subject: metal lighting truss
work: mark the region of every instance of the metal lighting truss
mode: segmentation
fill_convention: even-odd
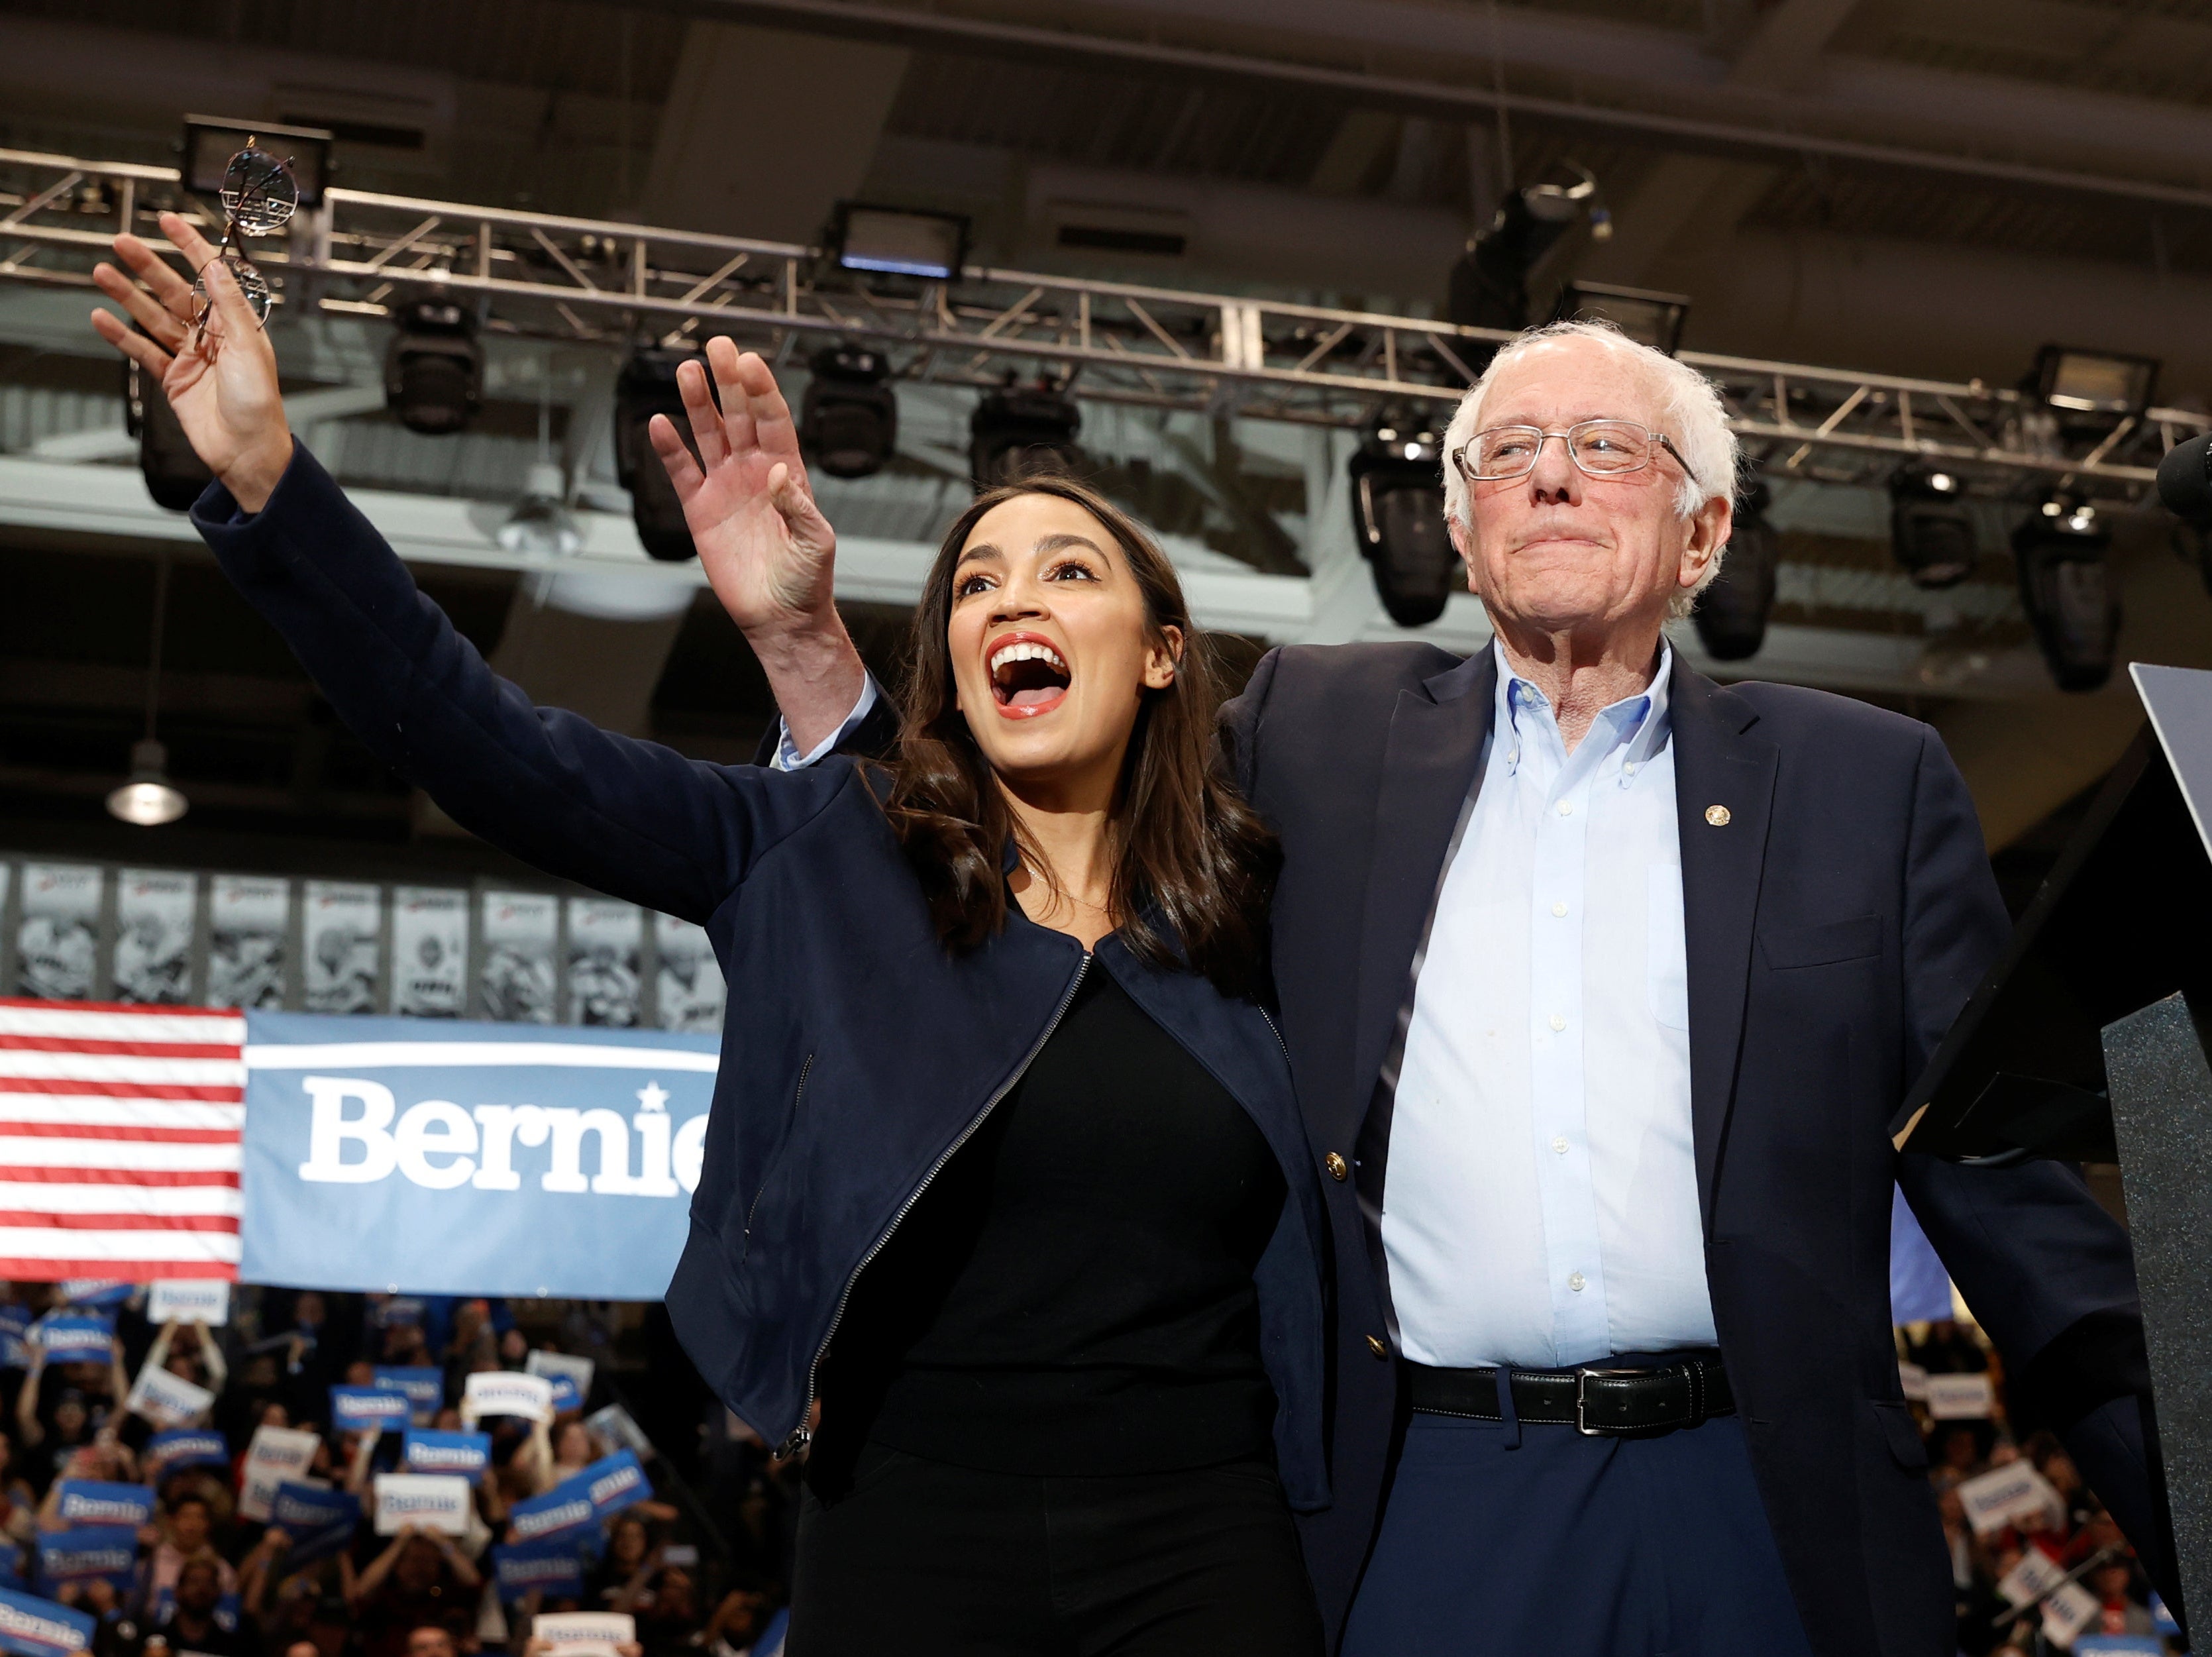
[[[884,349],[900,378],[979,387],[1043,377],[1085,399],[1347,428],[1366,424],[1386,403],[1426,405],[1443,416],[1506,332],[1400,316],[971,265],[951,283],[842,271],[826,251],[797,245],[331,188],[320,211],[295,215],[287,239],[248,250],[288,307],[374,317],[432,292],[477,301],[488,331],[629,346],[657,340],[672,345],[725,332],[781,359],[819,340],[857,338]],[[2130,502],[2145,494],[2165,449],[2212,424],[2212,416],[2165,407],[2091,424],[2061,420],[2032,393],[1687,351],[1680,354],[1721,387],[1734,429],[1765,469],[1836,482],[1871,483],[1907,459],[1951,466],[1976,492],[2019,496],[2056,489]],[[182,189],[176,169],[0,149],[0,279],[82,284],[118,229],[129,228],[161,247],[154,212],[170,207],[214,227],[207,205]]]

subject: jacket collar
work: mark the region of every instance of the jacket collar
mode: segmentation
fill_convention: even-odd
[[[1741,1046],[1755,920],[1771,825],[1779,750],[1755,730],[1759,715],[1748,701],[1689,668],[1677,657],[1671,690],[1674,757],[1685,912],[1693,1142],[1703,1216],[1710,1235],[1718,1173],[1734,1102],[1735,1077]]]
[[[1485,741],[1489,734],[1498,682],[1495,653],[1486,649],[1399,694],[1392,713],[1377,795],[1356,984],[1352,1088],[1340,1097],[1350,1119],[1326,1124],[1335,1142],[1352,1142],[1411,990],[1413,966],[1421,947],[1448,853],[1465,810],[1471,806]]]

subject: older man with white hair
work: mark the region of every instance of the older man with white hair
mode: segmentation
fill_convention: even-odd
[[[1792,686],[1714,684],[1674,656],[1662,629],[1717,572],[1728,539],[1739,459],[1717,393],[1698,373],[1607,328],[1567,323],[1508,344],[1461,405],[1446,441],[1449,527],[1496,637],[1470,659],[1418,642],[1275,650],[1225,716],[1224,738],[1243,787],[1280,834],[1285,860],[1271,914],[1281,1021],[1335,1227],[1333,1502],[1302,1518],[1315,1586],[1346,1657],[1544,1652],[1554,1657],[1946,1657],[1957,1648],[1951,1578],[1918,1430],[1899,1384],[1886,1273],[1897,1185],[2020,1382],[2015,1399],[2055,1427],[2172,1597],[2171,1553],[2157,1514],[2142,1331],[2128,1242],[2069,1167],[1959,1167],[1893,1149],[1890,1116],[2008,934],[1967,791],[1931,728],[1860,702]],[[824,618],[826,583],[769,660],[794,743],[813,746],[867,710],[860,668]]]

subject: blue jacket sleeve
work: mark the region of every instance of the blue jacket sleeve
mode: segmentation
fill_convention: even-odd
[[[420,592],[403,562],[302,446],[261,512],[246,515],[218,484],[195,505],[193,522],[239,591],[276,626],[346,725],[381,759],[425,791],[462,826],[550,874],[702,923],[738,885],[758,856],[823,807],[850,774],[842,766],[802,777],[693,761],[662,746],[609,733],[568,712],[534,706],[519,687],[497,677],[436,605]]]

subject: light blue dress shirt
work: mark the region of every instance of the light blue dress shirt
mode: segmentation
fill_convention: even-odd
[[[872,673],[865,673],[862,690],[854,707],[838,728],[805,754],[800,755],[787,725],[779,714],[775,750],[770,768],[787,771],[796,771],[811,765],[832,751],[854,730],[878,700],[878,690]]]
[[[1603,710],[1571,756],[1544,693],[1510,673],[1499,650],[1496,707],[1476,799],[1449,855],[1414,994],[1395,1093],[1381,1229],[1403,1353],[1427,1365],[1564,1367],[1625,1353],[1714,1343],[1692,1146],[1683,902],[1668,695],[1672,650],[1665,649],[1648,689]]]

